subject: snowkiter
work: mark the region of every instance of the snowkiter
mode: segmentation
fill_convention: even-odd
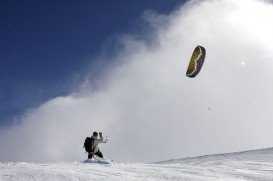
[[[90,137],[92,138],[88,137],[87,137],[84,144],[85,149],[88,153],[88,159],[90,159],[95,155],[101,158],[103,158],[103,155],[98,147],[98,144],[101,143],[106,143],[107,140],[104,140],[104,139],[101,132],[99,133],[99,137],[98,139],[98,134],[97,132],[93,132],[93,135]]]

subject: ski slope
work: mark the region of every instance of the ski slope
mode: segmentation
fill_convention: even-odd
[[[269,181],[273,180],[273,148],[234,153],[212,155],[197,157],[165,161],[150,164],[132,163],[115,163],[105,164],[76,162],[65,162],[45,164],[23,163],[25,162],[13,163],[0,163],[0,181],[13,180],[38,180],[50,181],[57,180],[127,180],[145,180],[149,181],[170,180],[228,180],[250,180]]]

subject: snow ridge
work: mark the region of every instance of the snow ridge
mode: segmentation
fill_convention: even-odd
[[[273,148],[264,149],[241,152],[210,155],[172,160],[158,162],[149,164],[131,163],[118,163],[112,162],[108,164],[77,162],[66,162],[43,164],[38,164],[21,162],[15,163],[8,162],[0,163],[0,181],[20,180],[45,180],[43,181],[51,180],[104,180],[147,180],[151,181],[170,180],[238,180],[251,180],[268,181],[273,179]]]

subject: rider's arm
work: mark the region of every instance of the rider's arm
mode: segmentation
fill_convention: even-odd
[[[100,136],[99,143],[106,143],[107,140],[104,140],[104,139],[101,132],[99,134]]]

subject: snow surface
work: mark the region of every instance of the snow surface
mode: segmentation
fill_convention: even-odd
[[[8,162],[0,163],[0,181],[13,180],[46,180],[100,180],[145,180],[149,181],[170,180],[229,180],[257,180],[261,181],[266,180],[273,180],[273,148],[234,153],[212,155],[164,161],[150,164],[132,163],[120,163],[112,162],[109,164],[89,163],[79,162],[66,162],[42,164],[27,163],[23,162],[13,163]]]

